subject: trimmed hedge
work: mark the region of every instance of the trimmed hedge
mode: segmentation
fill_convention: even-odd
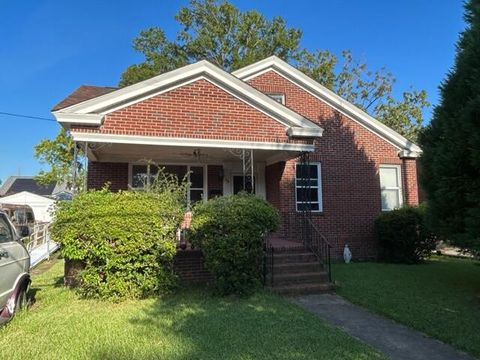
[[[205,257],[206,268],[214,275],[216,289],[219,294],[224,295],[234,294],[239,295],[249,295],[260,284],[261,272],[261,263],[264,237],[268,233],[277,229],[279,222],[279,212],[267,202],[253,195],[242,193],[241,194],[215,198],[205,203],[199,203],[194,209],[189,235],[189,239],[194,246],[200,247]]]
[[[421,206],[419,207],[405,207],[395,210],[383,213],[376,219],[375,226],[382,252],[382,257],[385,261],[397,263],[417,263],[430,256],[436,245],[436,238],[428,229],[425,223],[425,208]]]
[[[183,217],[184,207],[180,193],[175,191],[144,192],[122,191],[114,193],[106,189],[98,191],[91,191],[79,194],[71,202],[60,202],[56,211],[51,231],[52,239],[61,244],[63,254],[67,259],[83,261],[85,268],[80,274],[79,292],[85,297],[118,300],[128,298],[142,298],[169,289],[175,282],[172,270],[173,257],[176,251],[175,233]]]

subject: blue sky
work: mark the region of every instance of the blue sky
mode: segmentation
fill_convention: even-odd
[[[116,85],[123,70],[130,64],[140,62],[143,58],[132,49],[132,40],[142,29],[152,26],[160,26],[172,37],[178,28],[173,18],[178,9],[188,1],[147,1],[99,0],[66,1],[30,0],[18,1],[0,0],[1,25],[0,32],[0,111],[52,118],[49,109],[80,84],[105,85]],[[462,1],[442,0],[433,3],[427,0],[377,1],[371,0],[310,0],[244,1],[232,0],[242,10],[255,8],[269,17],[277,15],[284,17],[289,25],[303,29],[303,45],[311,49],[320,48],[339,53],[343,49],[351,49],[356,57],[363,59],[374,69],[386,66],[397,78],[395,93],[400,94],[411,86],[418,89],[426,89],[433,104],[438,101],[438,86],[453,63],[455,44],[459,32],[464,29]],[[4,181],[10,175],[35,175],[42,167],[34,158],[32,147],[42,139],[55,136],[59,127],[53,122],[17,118],[0,115],[0,179]]]

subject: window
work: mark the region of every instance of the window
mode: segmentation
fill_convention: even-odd
[[[131,186],[136,189],[140,189],[144,188],[154,180],[156,175],[158,172],[158,168],[153,165],[132,165],[132,177]]]
[[[157,165],[159,166],[151,165],[132,165],[131,172],[131,187],[135,189],[144,189],[150,182],[154,180],[160,168],[162,168],[165,173],[175,175],[181,182],[188,173],[187,181],[189,182],[187,197],[188,203],[191,204],[203,199],[206,182],[204,178],[204,166],[172,165]]]
[[[0,243],[10,242],[14,240],[12,230],[7,220],[4,215],[0,215]]]
[[[204,171],[204,167],[199,167],[189,166],[189,192],[188,196],[189,196],[188,200],[189,204],[192,204],[203,199],[204,193],[204,176],[203,178]]]
[[[319,212],[323,211],[322,204],[321,172],[321,167],[320,163],[301,164],[297,162],[295,169],[296,174],[295,179],[296,203],[296,207],[297,211],[303,211],[310,210],[314,212]]]
[[[379,170],[381,193],[382,211],[389,211],[398,208],[402,206],[403,200],[401,184],[401,169],[400,165],[381,165]]]
[[[285,104],[285,96],[284,94],[280,94],[276,93],[278,94],[267,94],[269,97],[278,102],[282,104]]]

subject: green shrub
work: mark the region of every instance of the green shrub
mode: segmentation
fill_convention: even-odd
[[[375,226],[382,252],[383,259],[390,262],[401,263],[416,263],[431,255],[433,249],[435,249],[436,239],[434,235],[429,231],[425,223],[425,208],[421,206],[419,207],[406,207],[388,212],[383,213],[376,219]]]
[[[152,192],[144,192],[122,191],[114,193],[107,190],[91,191],[79,194],[70,202],[61,202],[56,210],[51,232],[52,239],[62,245],[62,252],[66,258],[83,261],[85,268],[81,273],[79,291],[84,297],[117,300],[128,298],[141,298],[166,290],[174,284],[174,277],[172,271],[172,263],[176,250],[175,233],[183,217],[184,207],[180,189],[170,188]]]
[[[252,292],[259,283],[261,272],[260,264],[262,255],[263,239],[267,233],[275,230],[279,223],[279,215],[277,210],[267,202],[253,195],[245,194],[222,196],[197,205],[194,209],[190,231],[189,238],[193,245],[200,247],[205,257],[206,267],[211,271],[215,278],[215,286],[217,291],[223,295],[235,294],[240,295],[246,295]]]

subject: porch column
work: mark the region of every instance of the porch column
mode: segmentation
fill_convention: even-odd
[[[405,203],[406,204],[414,206],[419,204],[418,187],[417,167],[417,163],[415,158],[402,158],[403,180],[403,188]]]

